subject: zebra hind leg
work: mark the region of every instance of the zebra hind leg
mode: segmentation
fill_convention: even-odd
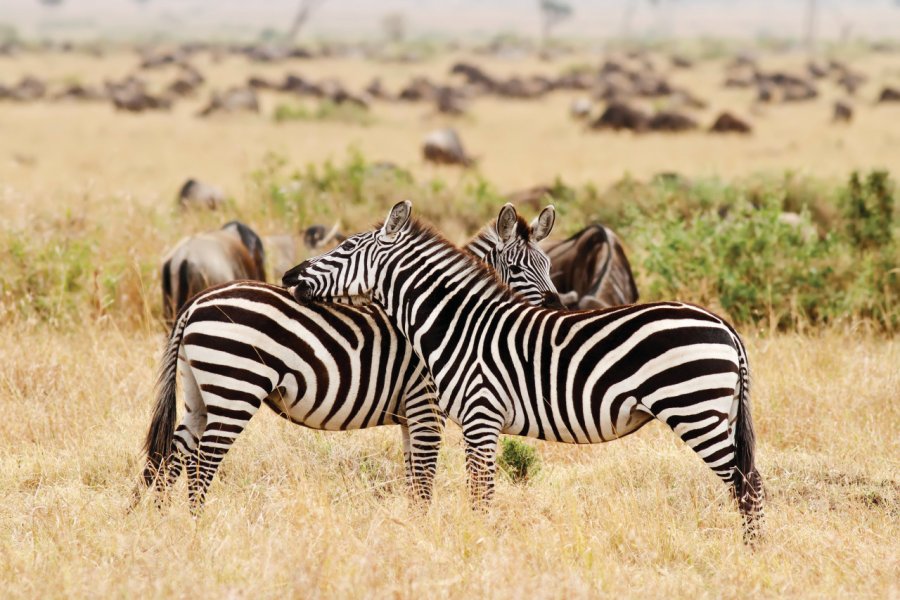
[[[208,414],[204,430],[200,437],[196,454],[192,455],[188,468],[188,492],[192,515],[198,516],[202,510],[209,487],[222,461],[232,445],[259,407],[267,392],[256,395],[236,390],[227,390],[228,399],[223,399],[219,396],[204,392]],[[223,388],[217,388],[218,392],[226,393]]]
[[[655,401],[652,406],[653,414],[668,425],[684,441],[729,488],[736,500],[743,520],[744,540],[750,544],[758,537],[763,498],[762,481],[754,465],[753,440],[746,437],[746,426],[739,410],[733,426],[729,422],[729,414],[737,400],[731,394],[712,398],[722,390],[701,390],[701,391]]]

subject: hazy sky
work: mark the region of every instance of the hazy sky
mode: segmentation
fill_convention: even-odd
[[[144,0],[64,0],[62,7],[44,8],[38,0],[0,0],[0,22],[16,26],[22,33],[51,32],[74,36],[90,31],[122,36],[157,31],[230,37],[250,34],[266,27],[285,28],[300,0]],[[560,34],[603,37],[619,33],[630,9],[632,31],[679,36],[705,34],[752,37],[760,33],[801,36],[807,0],[659,0],[655,9],[647,0],[570,0],[577,16],[559,27]],[[390,12],[405,13],[411,34],[479,35],[508,30],[532,35],[538,32],[537,0],[327,0],[309,23],[307,35],[377,36],[381,17]],[[835,37],[846,27],[854,34],[866,36],[900,37],[900,0],[820,0],[819,30],[822,37]]]

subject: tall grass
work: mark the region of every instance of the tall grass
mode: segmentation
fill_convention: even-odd
[[[900,322],[900,226],[892,182],[885,172],[866,175],[851,174],[847,185],[832,189],[824,182],[789,175],[725,182],[715,179],[686,180],[669,176],[642,183],[627,177],[606,191],[587,185],[576,189],[557,179],[545,201],[555,204],[560,214],[558,236],[597,220],[617,230],[630,253],[643,300],[676,299],[707,305],[724,313],[738,324],[787,329],[838,323],[864,323],[886,332],[897,332]],[[273,153],[248,177],[247,196],[233,201],[223,213],[179,214],[165,207],[141,211],[121,205],[68,218],[43,219],[36,230],[32,223],[0,232],[4,252],[0,260],[0,322],[23,317],[54,322],[70,320],[88,309],[95,315],[125,316],[140,322],[158,315],[158,265],[164,249],[188,232],[217,227],[227,219],[238,217],[262,232],[299,231],[312,223],[338,223],[349,233],[366,228],[400,198],[413,199],[417,215],[436,223],[452,240],[460,242],[495,215],[504,200],[494,185],[475,172],[450,180],[437,177],[417,181],[410,172],[389,163],[372,163],[353,150],[344,161],[293,167]]]

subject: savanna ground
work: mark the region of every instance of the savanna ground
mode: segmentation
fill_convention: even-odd
[[[837,200],[851,170],[877,168],[900,174],[900,109],[859,102],[855,122],[844,128],[828,124],[833,87],[816,103],[751,109],[752,92],[721,89],[722,61],[713,59],[672,77],[712,103],[698,118],[706,124],[720,108],[752,116],[754,136],[715,138],[701,132],[669,136],[588,133],[567,118],[567,93],[536,101],[475,100],[468,116],[454,122],[471,152],[481,157],[478,175],[424,166],[418,157],[419,138],[444,121],[424,105],[376,104],[366,125],[327,121],[275,123],[270,114],[283,97],[263,96],[263,114],[196,119],[200,99],[178,104],[170,114],[118,115],[107,105],[0,104],[0,233],[3,237],[0,314],[0,586],[7,597],[118,596],[256,596],[620,597],[897,597],[900,577],[900,353],[897,338],[896,266],[896,244],[856,250]],[[164,250],[182,236],[238,216],[267,236],[338,218],[349,231],[367,226],[401,193],[412,196],[417,208],[459,242],[500,208],[500,193],[558,178],[579,191],[558,201],[561,230],[574,231],[590,218],[605,217],[624,233],[645,299],[674,296],[705,302],[739,320],[750,353],[759,463],[768,491],[764,539],[753,551],[741,544],[739,517],[723,486],[675,436],[656,423],[617,443],[585,448],[534,442],[543,468],[524,486],[501,478],[494,507],[484,515],[469,510],[459,430],[449,427],[431,509],[424,514],[407,503],[397,429],[325,434],[293,426],[261,410],[222,466],[201,519],[190,518],[182,482],[169,507],[158,511],[150,500],[126,512],[141,464],[140,446],[149,418],[154,373],[161,344],[157,264]],[[336,75],[357,88],[377,73],[391,89],[420,72],[442,79],[455,57],[443,56],[414,66],[335,59],[255,66],[233,56],[213,65],[202,56],[196,63],[217,87],[243,82],[250,73],[280,78],[288,70],[319,78]],[[10,83],[26,73],[94,83],[132,71],[136,56],[119,51],[101,59],[51,53],[0,59],[0,81]],[[174,192],[189,175],[222,185],[233,199],[222,214],[175,212]],[[751,227],[740,234],[769,244],[735,257],[712,220],[719,194],[738,197],[738,212]],[[819,231],[815,241],[777,229],[767,199],[749,213],[740,201],[761,196],[802,213]],[[872,77],[859,95],[870,100],[882,84],[900,80],[897,56],[861,55],[853,61]],[[493,73],[559,72],[567,63],[480,59]],[[355,151],[370,161],[391,160],[406,171],[399,179],[370,181]],[[687,190],[637,185],[663,170],[703,182]],[[799,66],[800,57],[770,57],[767,65]],[[886,229],[897,234],[896,212]]]

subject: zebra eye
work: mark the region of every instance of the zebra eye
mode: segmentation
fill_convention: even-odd
[[[351,239],[346,239],[341,245],[342,250],[348,251],[352,250],[357,246],[357,242],[356,241]]]
[[[508,266],[511,273],[515,274],[519,274],[523,272],[523,269],[518,265],[513,264]]]

